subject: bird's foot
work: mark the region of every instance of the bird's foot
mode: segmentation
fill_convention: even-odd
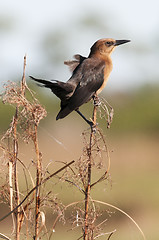
[[[97,122],[96,124],[92,121],[88,121],[87,123],[89,124],[91,128],[91,132],[96,133],[97,129],[96,128],[98,124]]]
[[[76,111],[87,123],[91,128],[91,131],[95,133],[96,131],[96,129],[97,123],[93,123],[95,122],[91,119],[91,121],[86,118],[77,108]]]
[[[100,107],[101,103],[100,98],[96,95],[94,95],[93,98],[94,106],[98,107],[99,105]]]

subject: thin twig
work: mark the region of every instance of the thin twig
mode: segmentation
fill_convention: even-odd
[[[80,203],[83,203],[85,201],[83,200],[81,201],[79,201],[73,202],[64,207],[63,212],[59,213],[55,220],[53,224],[51,233],[49,237],[49,240],[53,239],[52,238],[53,231],[54,233],[55,231],[55,227],[58,221],[63,214],[64,211],[66,211],[66,209],[72,206],[76,205]]]
[[[80,192],[84,193],[85,195],[85,191],[79,186],[75,183],[67,179],[65,179],[63,180],[73,185],[80,190]]]
[[[73,160],[67,164],[63,167],[58,170],[52,174],[50,175],[42,181],[41,182],[38,186],[36,186],[29,191],[29,192],[25,197],[20,203],[18,206],[17,206],[11,211],[0,219],[0,222],[4,220],[6,218],[11,214],[15,212],[17,209],[18,208],[27,200],[25,199],[29,199],[28,198],[36,189],[36,188],[40,186],[46,182],[50,179],[57,174],[62,171],[70,165],[74,163],[75,161]]]
[[[12,240],[9,238],[5,235],[1,233],[0,234],[0,238],[3,239],[8,240]]]
[[[106,178],[107,172],[107,170],[98,180],[91,184],[91,188],[96,185],[96,184],[102,182],[100,181],[104,181],[107,177]]]
[[[96,200],[91,200],[97,203],[99,203],[110,207],[115,209],[123,214],[127,217],[133,222],[140,232],[143,237],[144,240],[146,240],[146,238],[143,232],[139,226],[136,222],[131,216],[121,209],[113,205],[102,201]]]
[[[13,211],[13,177],[12,179],[13,171],[13,162],[11,161],[9,161],[8,167],[9,171],[8,169],[9,173],[9,191],[10,205],[10,210]],[[15,229],[14,215],[15,214],[12,214],[13,228],[13,233]]]
[[[24,57],[23,73],[21,84],[21,92],[22,96],[25,96],[25,91],[27,86],[26,85],[25,73],[26,69],[26,54]]]
[[[111,232],[101,233],[99,234],[95,237],[93,238],[96,239],[102,236],[110,234],[109,235],[107,239],[108,240],[110,240],[110,238],[116,231],[116,229]]]

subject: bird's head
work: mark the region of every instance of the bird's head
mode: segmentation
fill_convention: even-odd
[[[106,56],[110,55],[115,48],[117,46],[131,41],[129,40],[116,40],[109,38],[105,38],[107,39],[101,39],[95,42],[91,48],[90,55],[90,56],[94,54],[97,55],[99,54],[100,55],[104,57],[105,56]]]

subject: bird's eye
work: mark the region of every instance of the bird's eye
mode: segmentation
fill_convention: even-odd
[[[113,42],[112,41],[108,41],[104,43],[106,44],[105,45],[109,46],[113,45]]]

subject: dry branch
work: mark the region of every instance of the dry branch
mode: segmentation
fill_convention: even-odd
[[[66,168],[70,166],[70,165],[74,163],[74,160],[73,160],[67,164],[63,167],[58,170],[52,174],[50,175],[46,178],[37,186],[36,186],[29,191],[29,192],[25,197],[16,208],[15,208],[3,217],[0,219],[0,222],[4,220],[6,218],[11,214],[15,212],[17,209],[18,208],[26,201],[31,194],[35,191],[37,187],[39,187],[43,184],[45,183],[50,179],[55,176]]]
[[[89,221],[88,223],[89,208],[90,192],[91,181],[92,165],[92,146],[93,142],[94,128],[91,128],[90,139],[90,141],[88,151],[88,172],[87,185],[85,191],[85,209],[84,226],[84,235],[83,239],[85,240],[89,240],[90,239],[88,229]],[[97,107],[98,106],[94,105],[93,114],[92,121],[93,119],[94,126],[96,126],[96,119]]]

